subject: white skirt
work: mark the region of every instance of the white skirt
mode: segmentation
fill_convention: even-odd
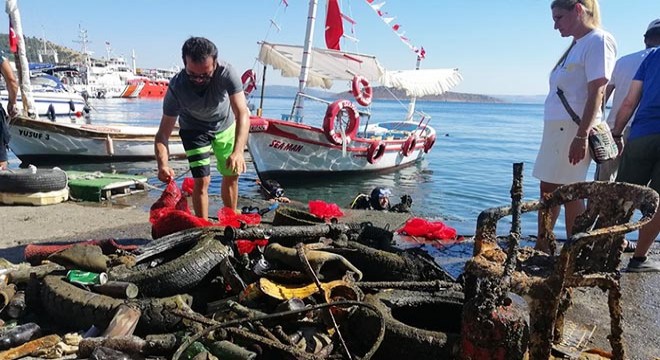
[[[574,165],[569,162],[569,156],[570,146],[577,132],[578,128],[577,124],[570,120],[563,121],[544,121],[544,126],[542,142],[538,153],[532,175],[536,178],[544,182],[555,184],[566,184],[585,181],[591,160],[589,153],[579,163]]]

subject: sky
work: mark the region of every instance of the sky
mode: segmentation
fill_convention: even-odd
[[[80,28],[86,29],[94,57],[106,57],[105,43],[109,41],[114,55],[124,56],[130,64],[132,51],[135,51],[137,67],[146,68],[181,66],[180,47],[189,36],[205,36],[217,44],[221,57],[234,65],[240,73],[249,68],[262,68],[255,61],[258,51],[257,41],[265,40],[277,43],[303,44],[309,0],[286,0],[288,7],[278,0],[17,0],[25,35],[45,38],[60,45],[80,50],[80,44],[76,42]],[[458,68],[464,80],[451,91],[495,95],[542,95],[548,92],[547,79],[550,69],[570,43],[570,38],[562,38],[553,27],[549,0],[374,0],[374,3],[385,3],[380,9],[396,19],[389,25],[398,24],[412,45],[427,50],[422,68]],[[386,69],[414,69],[416,56],[364,0],[340,0],[343,12],[356,21],[353,34],[360,42],[342,41],[342,49],[375,55]],[[602,26],[616,37],[619,57],[643,48],[643,34],[651,20],[660,18],[660,0],[600,0]],[[319,0],[318,20],[315,35],[315,46],[323,47],[325,1]],[[268,77],[270,84],[295,85],[298,79],[283,79],[270,70]],[[333,90],[343,91],[344,84],[336,84]],[[345,32],[350,34],[351,24],[344,23]],[[279,30],[271,26],[271,18],[278,25]]]

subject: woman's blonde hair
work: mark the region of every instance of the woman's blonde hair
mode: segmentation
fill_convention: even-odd
[[[584,19],[589,27],[593,28],[597,28],[601,26],[600,13],[598,0],[553,0],[551,4],[551,9],[558,8],[570,11],[574,9],[579,4],[583,7],[588,17]],[[559,59],[553,69],[555,69],[563,63],[567,57],[570,50],[575,43],[573,42]]]
[[[573,10],[576,5],[579,4],[583,7],[586,13],[589,17],[585,20],[590,27],[596,28],[601,26],[600,12],[598,0],[554,0],[551,4],[551,9],[560,8],[566,10]]]

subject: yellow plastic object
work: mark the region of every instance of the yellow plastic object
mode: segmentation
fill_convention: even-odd
[[[284,284],[277,284],[266,278],[259,278],[259,284],[258,286],[262,293],[274,298],[281,300],[288,300],[294,298],[303,299],[319,292],[317,285],[313,283],[304,286]],[[329,302],[334,294],[341,294],[344,299],[357,300],[357,293],[348,289],[352,289],[348,283],[342,280],[336,280],[326,283],[322,283],[321,286],[326,294],[327,299],[325,300]]]
[[[67,200],[69,196],[69,191],[68,187],[63,189],[54,191],[23,194],[19,193],[7,193],[0,192],[0,203],[8,205],[33,205],[37,206],[57,204]]]

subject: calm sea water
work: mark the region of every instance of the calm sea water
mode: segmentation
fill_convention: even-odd
[[[287,197],[305,202],[309,200],[319,199],[345,206],[360,192],[367,193],[376,186],[392,188],[394,203],[402,193],[413,197],[413,212],[417,215],[432,220],[441,220],[457,229],[459,234],[473,234],[478,214],[486,208],[510,204],[510,190],[512,179],[512,163],[524,162],[524,200],[533,200],[539,197],[538,181],[531,175],[542,132],[542,104],[505,104],[418,102],[418,109],[432,116],[431,124],[439,135],[433,149],[424,160],[415,165],[385,174],[355,176],[329,182],[315,181],[285,188]],[[97,124],[116,123],[139,125],[157,125],[161,115],[161,101],[138,99],[110,99],[93,101],[94,112],[92,122]],[[152,185],[161,185],[156,178],[156,162],[139,162],[95,165],[65,165],[63,169],[80,169],[90,171],[114,171],[130,174],[147,174]],[[407,105],[395,101],[374,101],[372,121],[404,117]],[[266,98],[264,102],[264,115],[279,118],[280,114],[290,112],[292,99]],[[240,195],[259,197],[256,172],[250,162],[247,173],[240,178]],[[309,103],[305,114],[320,114],[308,118],[308,123],[319,124],[325,109],[323,105]],[[522,217],[523,235],[536,234],[536,218],[532,215]],[[213,172],[211,193],[219,194],[220,175]],[[186,162],[176,161],[172,165],[183,172],[187,167]],[[10,167],[19,167],[19,160],[11,156]],[[559,235],[565,234],[561,219],[556,230]],[[509,230],[504,227],[499,230],[505,233]]]

